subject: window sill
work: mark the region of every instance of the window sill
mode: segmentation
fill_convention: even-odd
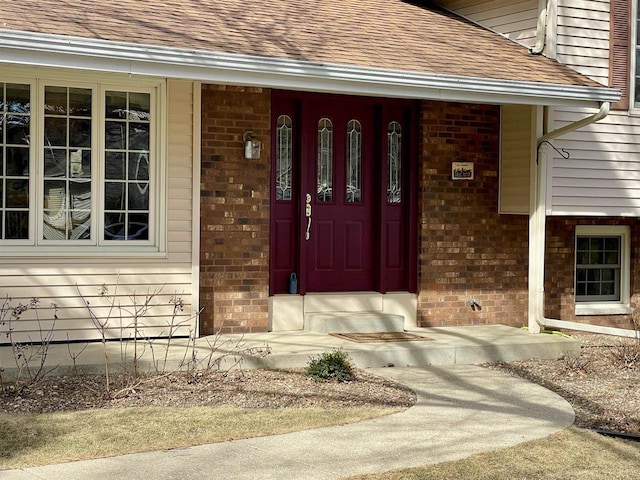
[[[140,257],[166,258],[166,252],[159,250],[158,246],[148,245],[144,246],[136,245],[125,245],[121,244],[112,246],[60,247],[62,246],[52,247],[26,247],[4,248],[0,251],[0,258],[5,259],[17,259],[50,257],[77,258],[115,258],[119,257],[123,258]]]
[[[575,315],[580,316],[609,315],[626,315],[630,314],[634,311],[629,305],[617,303],[611,304],[601,304],[594,303],[590,304],[575,304]]]

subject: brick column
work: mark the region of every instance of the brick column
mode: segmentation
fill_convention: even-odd
[[[225,333],[266,331],[268,327],[269,255],[269,183],[270,161],[270,91],[260,88],[250,88],[210,85],[203,85],[202,90],[202,137],[200,305],[204,308],[200,322],[200,335],[208,335],[220,331]],[[244,159],[243,134],[250,129],[262,143],[261,159]]]

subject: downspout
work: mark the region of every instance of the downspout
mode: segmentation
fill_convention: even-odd
[[[546,158],[540,154],[542,144],[563,135],[603,119],[609,112],[610,102],[602,102],[598,112],[588,117],[542,135],[537,141],[535,155],[536,164],[531,168],[535,181],[529,225],[529,289],[528,328],[531,333],[540,333],[542,327],[551,326],[550,323],[562,321],[544,317],[544,275],[546,231],[546,189],[547,185],[546,168]]]
[[[539,55],[543,52],[545,45],[548,13],[551,7],[551,3],[558,0],[539,0],[538,17],[536,31],[536,44],[530,49],[530,53],[534,55]]]

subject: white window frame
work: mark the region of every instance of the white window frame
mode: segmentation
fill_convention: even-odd
[[[29,210],[28,239],[0,239],[0,255],[5,248],[25,246],[31,244],[35,234],[35,221],[33,211],[37,202],[34,195],[37,175],[34,174],[36,148],[31,140],[29,151]],[[33,109],[36,87],[36,80],[2,75],[0,78],[0,83],[9,84],[21,84],[30,86],[30,124],[29,133],[30,139],[36,138],[34,133],[35,131],[35,122],[33,113]]]
[[[608,301],[580,302],[575,301],[575,315],[605,315],[628,314],[632,312],[630,305],[630,228],[626,226],[586,225],[578,225],[575,230],[574,245],[574,299],[575,295],[577,278],[577,240],[578,236],[616,236],[620,237],[621,258],[620,259],[620,300]]]
[[[166,101],[166,86],[164,80],[152,79],[131,79],[119,76],[111,78],[108,74],[99,78],[90,74],[45,74],[32,77],[3,73],[0,77],[0,82],[26,84],[31,87],[31,102],[29,180],[29,238],[17,240],[0,240],[0,256],[18,257],[35,256],[123,256],[166,256],[166,226],[167,222],[165,202],[166,188],[166,147],[161,139],[166,137],[165,105]],[[42,232],[44,201],[44,114],[43,110],[45,86],[58,86],[72,88],[92,88],[92,133],[91,148],[92,152],[91,181],[92,185],[91,230],[94,236],[88,240],[44,240]],[[104,127],[106,111],[105,91],[150,93],[150,129],[149,240],[104,240],[104,145]]]

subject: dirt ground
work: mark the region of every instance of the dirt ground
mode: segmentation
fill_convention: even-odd
[[[104,376],[50,376],[35,384],[22,388],[8,383],[0,388],[0,412],[44,412],[98,408],[116,408],[147,405],[180,407],[229,404],[249,408],[294,408],[317,407],[330,409],[358,406],[411,406],[415,401],[415,395],[404,387],[362,371],[357,371],[357,379],[349,382],[318,382],[307,376],[304,369],[282,371],[252,370],[236,370],[225,373],[152,375],[135,378],[131,376],[118,376],[112,379],[107,392]],[[551,389],[566,399],[576,411],[576,426],[640,434],[640,341],[600,335],[574,334],[581,342],[580,354],[568,356],[555,360],[532,360],[521,362],[492,364],[485,366],[520,376]]]

